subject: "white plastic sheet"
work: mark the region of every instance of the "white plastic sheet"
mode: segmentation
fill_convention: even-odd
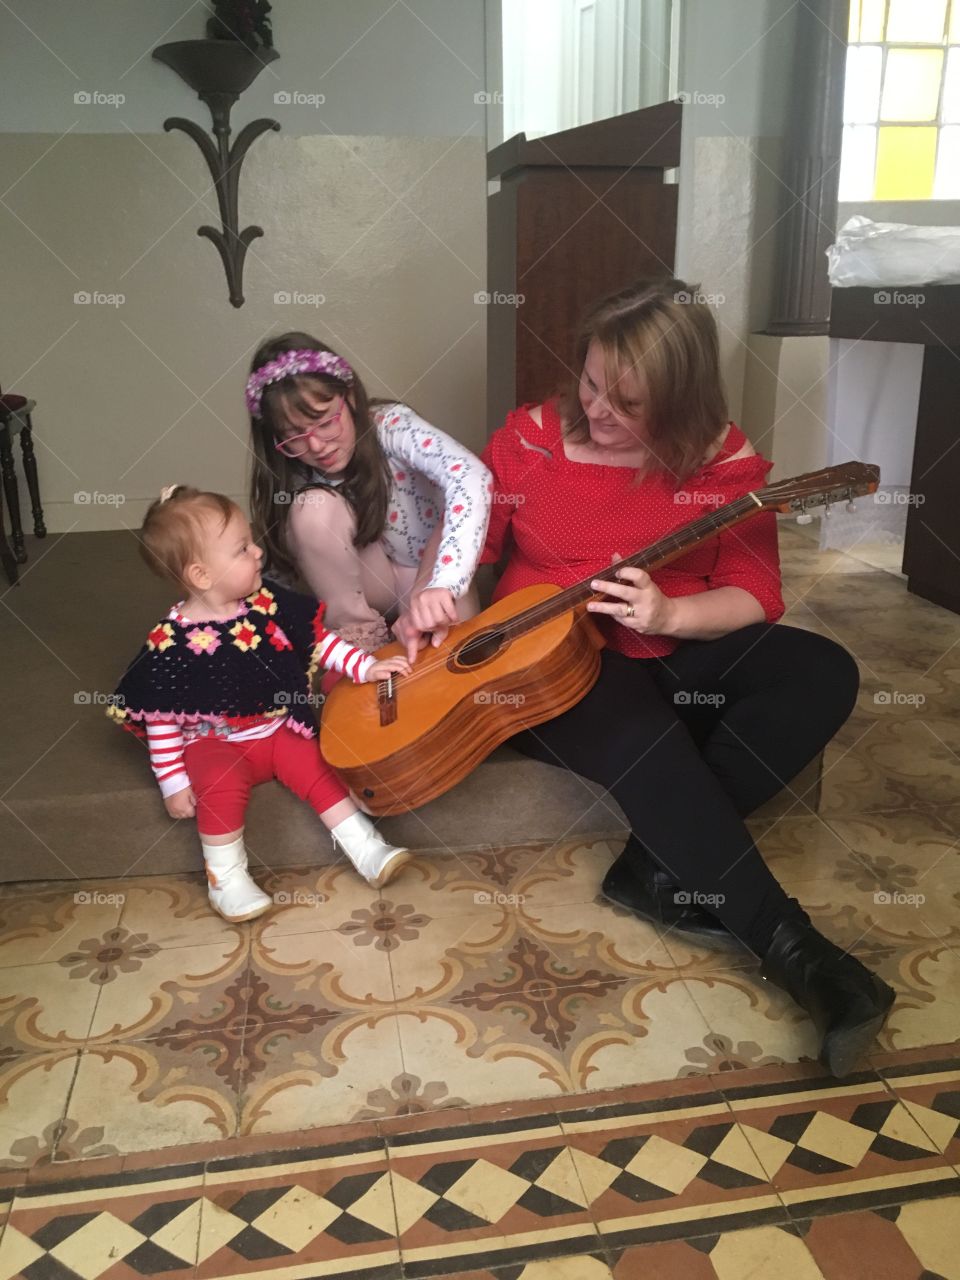
[[[907,224],[875,222],[861,215],[854,215],[839,230],[836,242],[827,249],[829,281],[835,287],[890,285],[960,284],[960,227],[911,226]]]

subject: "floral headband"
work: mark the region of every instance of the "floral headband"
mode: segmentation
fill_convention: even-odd
[[[245,391],[247,407],[253,417],[259,417],[263,392],[267,386],[300,373],[318,373],[331,375],[347,385],[353,385],[355,375],[350,365],[342,358],[329,351],[317,351],[305,349],[287,351],[251,374],[246,383]]]

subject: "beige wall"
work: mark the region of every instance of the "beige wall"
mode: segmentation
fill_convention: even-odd
[[[676,270],[691,283],[698,283],[714,309],[719,329],[722,365],[731,415],[751,437],[755,430],[748,413],[749,394],[745,386],[751,333],[769,322],[772,299],[773,263],[783,187],[777,177],[787,116],[797,8],[793,0],[685,0],[682,7],[679,88],[685,99],[681,156]]]
[[[0,384],[38,401],[34,419],[44,505],[51,531],[135,526],[160,486],[180,479],[240,496],[246,491],[248,422],[241,393],[251,351],[265,335],[301,327],[332,344],[355,364],[373,394],[408,398],[423,415],[473,447],[485,440],[485,314],[473,297],[485,284],[485,118],[473,96],[483,85],[483,0],[451,6],[416,0],[417,17],[380,0],[325,5],[329,22],[316,22],[316,6],[297,0],[274,8],[278,76],[262,76],[234,109],[234,131],[259,114],[278,117],[283,131],[262,136],[247,155],[240,190],[241,226],[258,222],[266,231],[247,254],[244,307],[231,307],[218,252],[196,229],[220,221],[208,174],[195,144],[181,133],[163,134],[163,116],[181,114],[210,124],[208,111],[173,72],[141,54],[166,39],[201,36],[203,10],[166,35],[151,0],[95,0],[97,23],[115,22],[127,43],[107,51],[75,10],[37,0],[33,38],[8,16],[1,34],[15,38],[21,81],[0,137],[0,167],[7,190],[0,208]],[[325,107],[286,113],[271,101],[276,88],[328,93]],[[72,102],[75,88],[125,91],[124,107],[80,110]],[[122,305],[74,303],[81,292],[125,296]],[[324,296],[321,305],[277,303],[279,293]]]
[[[31,172],[6,199],[17,216],[6,215],[0,259],[5,299],[2,314],[3,385],[36,399],[35,424],[44,503],[50,530],[109,528],[138,523],[146,503],[164,483],[186,480],[237,495],[245,491],[248,423],[241,394],[250,354],[263,335],[301,327],[326,340],[353,362],[373,393],[409,398],[423,415],[473,446],[484,440],[485,320],[473,297],[484,280],[484,143],[478,136],[452,145],[448,139],[265,137],[251,150],[242,180],[243,223],[261,218],[266,233],[247,256],[244,308],[230,306],[218,253],[195,229],[212,215],[192,200],[203,187],[199,156],[185,138],[85,135],[61,141],[53,159],[40,160],[50,137],[0,134],[0,166],[5,173]],[[76,291],[125,295],[121,306],[74,304]],[[274,295],[281,292],[324,295],[323,305],[276,305]],[[123,506],[77,504],[77,492],[121,495]],[[405,197],[406,206],[392,204],[380,181]]]
[[[744,419],[749,422],[751,439],[755,447],[774,462],[774,477],[783,478],[818,469],[827,464],[829,444],[828,368],[829,340],[826,336],[782,338],[754,333],[749,340],[744,373]]]

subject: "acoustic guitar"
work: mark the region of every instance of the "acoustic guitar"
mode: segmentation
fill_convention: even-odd
[[[449,790],[511,735],[561,714],[584,696],[598,678],[603,640],[585,606],[603,595],[590,585],[596,580],[614,580],[621,569],[632,566],[649,571],[668,563],[701,543],[765,510],[796,515],[808,522],[807,508],[826,506],[877,490],[879,467],[853,462],[813,472],[750,492],[687,523],[642,550],[565,589],[552,584],[533,585],[510,594],[476,616],[453,627],[439,646],[422,649],[410,675],[393,677],[376,685],[357,685],[345,679],[335,685],[326,699],[321,724],[321,752],[372,815],[391,815],[415,809]],[[380,658],[404,653],[403,646],[395,642],[377,651]]]

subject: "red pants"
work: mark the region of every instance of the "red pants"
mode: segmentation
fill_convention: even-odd
[[[320,753],[318,740],[305,738],[284,725],[268,737],[238,742],[215,738],[198,739],[184,747],[184,762],[196,800],[197,828],[201,835],[223,835],[242,828],[252,785],[274,778],[310,804],[319,815],[347,797],[348,792]]]

